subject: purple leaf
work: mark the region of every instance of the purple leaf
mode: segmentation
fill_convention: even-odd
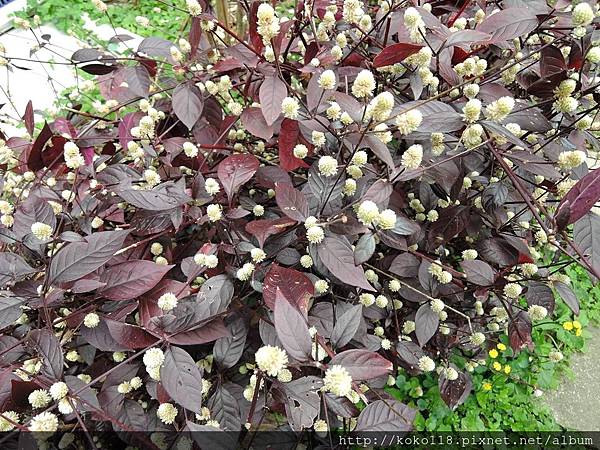
[[[396,349],[401,359],[407,364],[410,369],[414,369],[418,367],[419,360],[424,354],[423,350],[419,346],[413,342],[409,341],[399,341],[396,345]]]
[[[192,439],[196,442],[199,447],[198,448],[217,450],[230,450],[238,446],[238,433],[226,432],[214,432],[216,431],[214,427],[207,425],[200,425],[188,420],[187,425],[188,429],[192,432],[191,435]]]
[[[147,97],[148,95],[151,82],[149,73],[145,67],[141,65],[131,67],[127,67],[122,69],[125,73],[125,77],[128,87],[131,92],[137,96],[142,97]]]
[[[571,224],[576,222],[588,213],[593,206],[600,200],[600,170],[596,169],[591,171],[577,182],[562,199],[557,209],[557,215],[564,209],[569,210],[569,216],[567,224]]]
[[[401,277],[413,278],[417,276],[420,263],[419,259],[415,256],[410,253],[406,252],[395,257],[390,266],[389,270],[397,275]]]
[[[52,131],[45,121],[44,126],[34,141],[29,152],[26,156],[26,163],[29,169],[33,171],[37,171],[42,169],[45,165],[42,156],[42,152],[47,143],[53,135]]]
[[[34,117],[34,113],[33,109],[32,102],[33,101],[29,100],[26,106],[24,114],[22,118],[25,124],[26,129],[29,135],[33,136],[34,127],[35,127]]]
[[[85,242],[74,242],[67,245],[60,250],[51,261],[48,270],[47,275],[49,283],[62,283],[76,280],[94,271],[104,265],[122,246],[125,239],[130,232],[126,230],[93,233]]]
[[[22,314],[21,306],[24,305],[24,299],[18,297],[10,296],[6,296],[5,297],[3,293],[0,297],[0,330],[8,326],[13,324]],[[0,259],[0,263],[2,262]]]
[[[331,273],[344,283],[371,291],[375,290],[369,283],[366,278],[363,268],[354,264],[354,253],[352,248],[348,241],[344,238],[338,237],[326,237],[321,244],[317,246],[318,255],[323,263]]]
[[[458,378],[454,380],[449,380],[445,375],[443,371],[440,375],[438,381],[440,394],[445,403],[453,410],[467,399],[472,389],[472,381],[470,375],[453,367],[458,373]]]
[[[306,315],[310,299],[314,294],[314,286],[310,279],[303,273],[293,269],[283,267],[276,264],[272,264],[264,279],[263,286],[263,298],[266,305],[273,310],[276,303],[277,292],[280,291],[289,302]]]
[[[269,236],[276,234],[281,233],[290,227],[296,225],[297,222],[285,217],[284,218],[268,220],[256,220],[248,223],[245,228],[247,232],[255,236],[258,241],[261,248],[263,247],[265,242]]]
[[[174,90],[172,100],[173,110],[177,117],[191,130],[201,116],[204,104],[201,92],[197,86],[190,82],[179,84]]]
[[[57,338],[50,330],[42,328],[30,331],[27,337],[27,345],[33,348],[40,357],[42,361],[42,366],[41,373],[53,380],[58,380],[62,379],[64,361],[63,350]]]
[[[281,127],[278,140],[279,148],[279,164],[282,169],[290,172],[300,167],[304,168],[309,166],[303,160],[294,156],[293,150],[300,140],[300,129],[298,121],[285,118],[281,123]]]
[[[377,400],[369,404],[360,414],[354,431],[361,432],[379,431],[383,432],[410,431],[413,429],[413,422],[417,411],[409,407],[397,400],[391,399]]]
[[[487,17],[477,27],[477,31],[491,34],[491,38],[488,43],[498,45],[505,49],[506,42],[519,37],[525,37],[538,26],[538,20],[534,12],[527,8],[507,8]]]
[[[329,364],[334,365],[342,365],[349,373],[354,381],[360,381],[380,377],[389,374],[393,367],[392,363],[377,353],[371,351],[360,349],[352,349],[340,353],[334,356]]]
[[[306,218],[310,215],[308,203],[303,193],[294,188],[291,184],[285,183],[275,183],[276,200],[277,204],[284,214],[294,220],[300,222],[304,222]]]
[[[129,349],[129,347],[118,342],[112,337],[106,320],[101,319],[99,325],[93,328],[81,327],[81,336],[83,340],[95,348],[101,351],[108,351],[112,352],[117,351],[124,351]]]
[[[164,363],[160,370],[161,380],[161,384],[174,401],[189,410],[197,413],[201,413],[202,401],[202,373],[192,357],[185,350],[172,346],[164,352]]]
[[[496,273],[492,267],[484,261],[476,260],[466,260],[461,262],[461,266],[466,276],[466,280],[480,286],[488,286],[494,284]]]
[[[210,277],[202,286],[197,295],[197,299],[204,311],[203,316],[205,318],[213,317],[214,316],[225,311],[229,305],[234,295],[234,283],[224,274],[223,274]]]
[[[140,111],[126,114],[119,122],[118,128],[119,142],[123,148],[127,148],[128,143],[134,140],[134,138],[131,134],[131,129],[137,126],[140,120],[145,115]]]
[[[25,260],[18,255],[13,253],[3,252],[0,255],[0,287],[11,281],[19,279],[29,274],[37,272],[36,271],[25,262]]]
[[[438,329],[439,321],[439,315],[433,311],[428,303],[424,303],[418,310],[415,317],[415,331],[419,344],[423,347],[433,336]]]
[[[244,350],[248,332],[248,328],[243,318],[237,317],[228,327],[231,336],[220,338],[215,342],[213,350],[214,359],[220,367],[227,369],[232,367],[238,362],[242,355]]]
[[[324,89],[320,87],[318,81],[322,71],[313,73],[307,87],[306,96],[306,100],[307,108],[311,111],[315,110],[324,99],[326,98]]]
[[[138,297],[156,286],[168,271],[175,266],[171,265],[159,265],[151,261],[139,260],[125,262],[111,267],[101,274],[99,281],[106,284],[99,292],[104,297],[111,300],[129,300]]]
[[[281,113],[281,108],[282,102],[287,95],[287,87],[285,83],[276,76],[266,76],[259,89],[259,99],[263,115],[268,126],[270,126],[277,120]]]
[[[142,328],[137,326],[121,322],[106,318],[101,320],[105,321],[111,336],[118,344],[130,349],[137,349],[146,347],[152,345],[158,341],[158,339],[150,334]]]
[[[97,398],[96,391],[89,385],[75,376],[71,375],[67,375],[65,378],[65,382],[69,388],[69,392],[79,392],[76,396],[78,401],[74,402],[77,409],[82,412],[92,412],[95,410],[101,410],[101,408]]]
[[[241,186],[251,180],[259,166],[259,161],[255,156],[248,154],[237,154],[225,158],[219,165],[217,171],[219,178],[230,201]]]
[[[360,238],[356,244],[354,250],[354,261],[355,265],[360,265],[368,261],[374,253],[376,246],[376,242],[374,237],[372,233],[364,233]]]
[[[564,72],[564,77],[566,78],[567,65],[561,50],[554,46],[542,48],[540,58],[540,74],[542,78],[547,78]]]
[[[464,30],[460,30],[453,33],[444,41],[443,47],[457,46],[461,46],[465,44],[473,44],[485,41],[487,41],[491,38],[490,34],[484,33],[480,31],[465,29]]]
[[[555,300],[554,295],[550,287],[545,283],[537,281],[529,281],[527,287],[527,291],[525,295],[528,305],[539,305],[545,307],[550,315],[555,310]]]
[[[170,50],[174,43],[158,37],[148,37],[141,41],[138,47],[138,52],[144,53],[150,56],[159,57],[170,58],[171,55]]]
[[[56,218],[52,209],[46,200],[35,196],[29,196],[17,209],[14,216],[14,223],[12,228],[17,238],[22,239],[27,235],[31,234],[31,225],[36,222],[40,222],[49,225],[54,229],[56,225]]]
[[[575,294],[570,286],[561,282],[553,282],[554,287],[560,296],[569,308],[575,315],[579,315],[580,311],[580,307],[579,300]]]
[[[199,345],[214,341],[220,338],[230,336],[229,331],[225,326],[222,319],[218,318],[200,326],[200,327],[193,330],[180,332],[167,338],[168,342],[179,345]]]
[[[161,211],[178,207],[187,203],[191,198],[185,192],[181,183],[175,183],[170,181],[162,184],[150,190],[144,190],[126,189],[117,191],[118,195],[124,200],[132,205],[145,210],[154,211]]]
[[[336,321],[330,338],[332,345],[336,348],[344,347],[355,335],[361,323],[362,313],[362,305],[352,305],[348,310],[342,313]]]
[[[393,44],[386,47],[379,53],[376,56],[373,60],[373,67],[378,68],[392,65],[402,61],[413,54],[417,53],[423,46],[409,43],[400,43],[396,44]]]
[[[285,408],[288,421],[293,430],[298,431],[309,428],[319,414],[320,406],[320,397],[317,392],[322,386],[322,381],[319,377],[313,376],[306,376],[287,383],[282,383],[278,382],[274,385],[285,395]]]
[[[509,341],[512,349],[516,353],[520,352],[525,347],[527,347],[532,350],[534,346],[531,335],[532,329],[531,321],[526,311],[520,311],[512,318],[508,328]]]
[[[312,345],[307,323],[306,319],[298,309],[291,304],[280,289],[277,289],[274,311],[274,325],[278,336],[284,348],[293,359],[300,361],[311,360],[311,355]]]
[[[408,102],[401,105],[398,112],[399,113],[410,110],[417,109],[423,116],[423,121],[416,131],[429,133],[436,132],[450,132],[460,130],[464,125],[461,115],[448,104],[436,100],[427,102],[419,101]]]
[[[239,431],[242,425],[239,408],[239,402],[227,389],[220,385],[215,391],[209,400],[207,406],[210,409],[212,417],[219,422],[221,428],[227,431]]]
[[[0,367],[7,367],[20,358],[25,354],[25,348],[21,345],[19,340],[9,335],[4,335],[0,337]]]
[[[574,224],[573,233],[573,238],[575,242],[579,247],[583,254],[588,256],[588,260],[598,273],[600,273],[600,216],[591,212],[584,216]]]
[[[241,121],[245,129],[250,133],[255,136],[268,141],[273,135],[274,130],[272,125],[268,125],[260,108],[256,107],[248,107],[241,113]]]

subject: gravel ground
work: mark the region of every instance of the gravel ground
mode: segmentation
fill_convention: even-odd
[[[557,391],[549,392],[545,400],[553,412],[558,423],[570,429],[582,431],[600,431],[600,329],[591,329],[593,337],[589,342],[586,353],[574,356],[571,360],[571,367],[575,375],[574,380],[566,380]]]

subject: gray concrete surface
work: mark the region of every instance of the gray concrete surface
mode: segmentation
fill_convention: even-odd
[[[571,367],[576,377],[572,380],[565,379],[558,390],[547,393],[543,401],[551,408],[558,423],[569,429],[584,431],[600,431],[600,328],[589,329],[594,337],[589,341],[586,353],[575,355],[571,358]]]

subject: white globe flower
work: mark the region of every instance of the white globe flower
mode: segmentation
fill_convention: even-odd
[[[365,69],[360,72],[355,79],[352,86],[352,93],[355,97],[360,98],[366,97],[371,95],[376,86],[375,79],[373,73]]]
[[[337,82],[335,74],[333,71],[328,69],[326,70],[319,76],[318,83],[321,88],[325,90],[330,90],[335,89]]]
[[[177,296],[171,292],[167,292],[159,297],[157,301],[157,306],[164,311],[169,311],[173,309],[177,306],[178,302]]]
[[[143,358],[143,362],[146,367],[151,368],[159,367],[163,364],[164,360],[164,353],[161,349],[157,348],[151,348],[145,352]]]
[[[409,169],[417,169],[420,165],[422,161],[423,155],[423,147],[419,144],[412,144],[402,155],[401,160],[401,164],[405,167]]]
[[[531,305],[528,310],[528,314],[530,317],[532,321],[537,321],[542,320],[547,317],[548,313],[548,309],[540,305]]]
[[[308,149],[305,145],[301,144],[297,144],[294,148],[293,150],[293,154],[296,158],[303,159],[308,155]]]
[[[306,234],[307,239],[310,243],[317,244],[321,243],[323,241],[324,237],[324,231],[322,227],[318,226],[313,226],[309,228],[308,227]]]
[[[52,237],[53,229],[51,226],[41,222],[36,222],[31,225],[31,232],[38,240],[43,241],[48,241]]]
[[[517,299],[521,294],[522,292],[522,288],[519,284],[513,283],[510,283],[506,284],[503,290],[504,294],[508,297],[513,299]]]
[[[156,413],[158,418],[164,423],[168,425],[174,423],[177,416],[178,412],[176,407],[170,403],[161,403],[158,408]]]
[[[276,377],[282,370],[286,369],[288,361],[288,357],[286,351],[276,346],[267,345],[258,349],[255,355],[255,358],[258,368],[270,376]]]
[[[0,432],[6,432],[11,431],[16,427],[10,421],[15,423],[19,423],[19,414],[13,411],[6,411],[2,413],[4,417],[0,417]],[[9,420],[6,419],[11,419]]]
[[[287,97],[282,101],[281,108],[282,112],[284,116],[289,119],[297,119],[299,110],[299,104],[297,100],[291,97]]]
[[[327,281],[325,280],[317,280],[315,283],[315,291],[319,294],[326,292],[329,289],[329,285]]]
[[[435,363],[430,357],[426,356],[423,356],[419,359],[418,364],[418,368],[424,372],[431,372],[435,370]]]
[[[58,420],[57,416],[49,412],[42,412],[31,419],[29,426],[29,431],[36,432],[47,432],[52,433],[57,431],[58,427]]]
[[[396,225],[397,217],[394,211],[390,209],[386,209],[380,213],[377,219],[377,223],[378,227],[384,230],[394,229]]]
[[[164,249],[163,248],[162,244],[158,242],[154,242],[151,246],[150,250],[151,252],[154,256],[158,256],[162,254]]]
[[[213,222],[219,221],[222,217],[222,210],[221,205],[215,204],[211,204],[207,206],[207,215],[210,221]]]
[[[43,389],[38,389],[31,392],[28,397],[28,401],[33,408],[42,408],[47,406],[51,402],[52,398],[50,394],[47,390]]]
[[[49,390],[51,397],[55,400],[59,400],[66,396],[68,392],[68,386],[63,382],[56,382],[51,386]]]
[[[218,182],[218,181],[213,178],[207,178],[205,181],[205,188],[206,192],[210,195],[216,195],[220,190],[220,186]]]
[[[423,117],[420,111],[413,109],[397,116],[395,122],[398,130],[401,135],[407,135],[415,131],[421,124],[423,120]]]
[[[183,150],[186,156],[193,158],[197,156],[198,154],[198,147],[192,143],[190,142],[184,142],[183,146]]]
[[[352,390],[352,379],[348,371],[342,365],[331,365],[326,371],[323,381],[325,390],[328,391],[337,396],[342,397],[349,395]]]
[[[84,325],[88,328],[94,328],[99,325],[100,321],[100,317],[95,313],[88,313],[84,318]]]
[[[380,216],[379,210],[377,206],[374,202],[369,200],[365,200],[360,204],[357,212],[357,216],[360,222],[367,226],[372,224],[378,220]]]
[[[338,168],[338,163],[336,159],[330,156],[323,156],[319,159],[318,164],[319,171],[324,177],[336,176]]]

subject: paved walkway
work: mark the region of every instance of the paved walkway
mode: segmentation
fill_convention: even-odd
[[[600,328],[589,329],[594,334],[588,345],[586,353],[576,355],[571,358],[571,367],[576,377],[572,380],[565,380],[558,390],[548,392],[545,401],[553,412],[557,422],[566,428],[583,431],[600,431]]]
[[[22,117],[28,101],[31,100],[34,110],[44,110],[51,107],[57,94],[66,88],[75,84],[75,78],[73,70],[70,66],[59,63],[66,61],[65,57],[70,57],[81,45],[77,40],[60,32],[51,26],[42,26],[35,34],[28,30],[13,29],[0,36],[0,42],[6,50],[6,56],[15,59],[11,61],[24,69],[14,68],[9,72],[6,67],[0,68],[0,104],[6,103],[1,112],[15,119]],[[38,46],[38,38],[42,43],[42,35],[49,35],[49,43],[32,55],[31,50]],[[13,130],[12,136],[23,134],[25,129],[17,131]],[[36,61],[54,61],[58,64],[41,64]]]
[[[0,34],[0,42],[6,50],[6,56],[12,58],[21,58],[21,60],[13,59],[14,63],[27,70],[14,68],[10,72],[4,67],[0,67],[0,104],[7,103],[0,111],[3,116],[7,115],[17,123],[23,115],[27,104],[30,99],[35,112],[52,108],[55,98],[66,88],[76,85],[76,76],[72,66],[59,63],[68,62],[72,54],[85,45],[74,37],[65,34],[50,25],[43,25],[34,33],[30,30],[12,29]],[[87,29],[101,40],[107,40],[115,35],[115,31],[108,25],[97,26],[88,17],[84,17]],[[18,129],[10,123],[0,123],[0,127],[9,136],[20,136],[26,133],[24,128]],[[116,34],[128,34],[134,38],[127,43],[134,48],[141,41],[140,37],[122,28],[116,28]],[[9,10],[0,8],[0,24],[10,22],[6,17]],[[38,48],[42,44],[41,48],[32,54],[32,49]],[[38,114],[35,121],[42,120],[42,117]],[[49,41],[44,41],[42,36],[47,36]],[[47,63],[49,60],[55,64]]]

